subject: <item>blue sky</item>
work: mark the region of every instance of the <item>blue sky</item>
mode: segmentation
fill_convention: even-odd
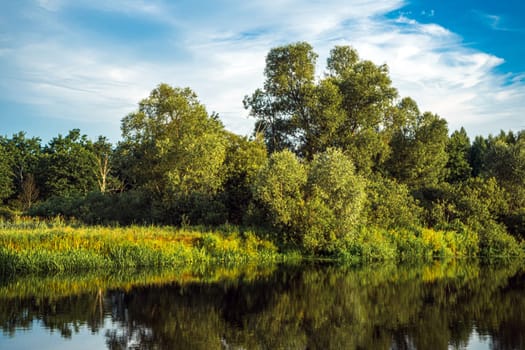
[[[218,112],[228,130],[241,134],[250,134],[254,123],[242,106],[242,98],[262,85],[265,55],[271,47],[303,40],[311,43],[319,55],[318,74],[321,78],[329,50],[336,45],[350,45],[356,48],[362,57],[378,64],[388,64],[394,85],[402,96],[412,96],[418,103],[421,110],[428,110],[448,119],[450,131],[464,126],[471,136],[525,128],[525,7],[520,0],[489,1],[455,0],[410,1],[396,0],[250,0],[200,0],[19,0],[3,1],[0,21],[0,134],[7,135],[22,130],[45,141],[74,127],[94,138],[101,133],[116,142],[120,136],[120,120],[135,109],[139,101],[161,82],[193,89],[210,111]]]

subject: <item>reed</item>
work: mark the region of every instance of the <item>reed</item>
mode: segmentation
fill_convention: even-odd
[[[62,223],[42,225],[38,223],[31,224],[27,223],[4,225],[0,231],[0,271],[4,273],[39,273],[85,271],[103,269],[169,268],[173,269],[189,266],[202,269],[214,264],[233,265],[254,263],[263,265],[275,263],[287,259],[283,254],[279,254],[274,244],[269,241],[261,239],[251,232],[231,232],[230,234],[201,228],[181,228],[150,226],[112,227],[99,227],[73,226]]]

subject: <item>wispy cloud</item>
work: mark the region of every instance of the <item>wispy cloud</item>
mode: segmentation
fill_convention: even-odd
[[[524,32],[525,28],[515,27],[510,24],[505,16],[496,14],[491,14],[487,13],[477,10],[473,10],[473,12],[482,23],[491,29],[495,31],[510,32]]]
[[[402,7],[403,1],[341,0],[313,1],[285,0],[269,2],[265,0],[244,1],[226,0],[220,3],[209,2],[209,11],[191,1],[97,1],[79,0],[74,3],[58,0],[37,0],[40,10],[25,8],[13,15],[26,18],[29,28],[19,26],[7,32],[7,37],[16,36],[16,43],[0,41],[0,86],[12,100],[33,106],[38,115],[116,125],[122,117],[136,108],[136,103],[160,82],[192,87],[211,111],[218,112],[229,129],[242,134],[250,134],[253,123],[242,106],[243,96],[262,86],[265,55],[274,46],[300,40],[310,41],[320,55],[319,68],[323,69],[326,56],[334,45],[348,44],[354,46],[363,58],[389,65],[394,84],[403,96],[409,95],[416,99],[423,110],[431,110],[448,119],[452,130],[463,125],[472,134],[496,132],[501,128],[520,128],[523,123],[516,116],[524,116],[525,85],[522,78],[495,73],[494,69],[504,61],[490,54],[465,48],[459,36],[436,24],[421,24],[408,14],[389,20],[384,15]],[[67,11],[73,6],[78,10],[83,8],[125,16],[128,20],[137,21],[142,18],[169,26],[158,41],[151,43],[138,42],[132,37],[123,37],[119,40],[105,38],[104,33],[96,35],[98,28],[79,28],[67,20]],[[101,133],[107,133],[107,128],[101,127]]]

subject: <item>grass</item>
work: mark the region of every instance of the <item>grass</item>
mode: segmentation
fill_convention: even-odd
[[[499,259],[523,259],[525,255],[525,242],[521,244],[508,234],[493,234],[491,243],[489,246],[490,250],[480,244],[479,234],[465,228],[459,231],[439,230],[419,227],[395,229],[386,229],[374,227],[361,227],[353,241],[342,247],[339,253],[339,259],[348,264],[358,264],[388,261],[411,263],[429,262],[435,260],[463,259],[468,258],[483,258],[488,262]]]
[[[238,228],[211,230],[200,228],[181,228],[150,226],[112,227],[90,227],[70,225],[62,222],[44,222],[26,219],[15,223],[0,223],[0,273],[40,273],[86,271],[101,269],[120,269],[157,268],[181,269],[189,266],[196,270],[212,265],[230,266],[256,263],[260,265],[277,263],[288,259],[285,255],[279,253],[275,245],[269,241],[261,239],[249,231],[240,232]]]
[[[349,265],[369,264],[377,262],[427,262],[436,259],[473,258],[477,257],[496,258],[523,258],[525,254],[525,243],[519,244],[510,236],[493,234],[484,238],[491,250],[481,247],[479,235],[468,230],[457,232],[419,228],[393,229],[389,230],[371,227],[362,227],[355,235],[353,241],[341,242],[333,254],[320,256],[305,256],[297,245],[288,247],[284,246],[277,247],[269,234],[257,234],[252,231],[235,226],[227,225],[212,228],[198,227],[181,227],[141,226],[119,227],[86,226],[73,222],[65,223],[60,217],[45,221],[32,218],[18,218],[11,221],[0,221],[0,274],[35,274],[104,270],[129,270],[149,268],[175,270],[205,271],[218,266],[229,268],[246,265],[256,265],[261,266],[306,259],[327,259]]]

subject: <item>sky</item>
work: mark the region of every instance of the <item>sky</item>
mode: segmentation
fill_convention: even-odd
[[[255,121],[242,106],[242,99],[263,85],[265,57],[271,48],[299,41],[308,41],[319,55],[317,76],[322,79],[329,51],[336,45],[349,45],[357,49],[361,58],[388,65],[393,83],[401,97],[409,96],[416,100],[421,110],[436,113],[448,121],[450,132],[464,126],[470,136],[496,134],[501,130],[525,130],[525,2],[517,0],[271,0],[0,0],[0,136],[26,130],[27,136],[38,136],[45,142],[76,127],[93,139],[103,134],[114,142],[120,140],[120,119],[137,109],[138,102],[160,83],[193,89],[209,112],[217,112],[227,129],[241,135],[250,135]]]

